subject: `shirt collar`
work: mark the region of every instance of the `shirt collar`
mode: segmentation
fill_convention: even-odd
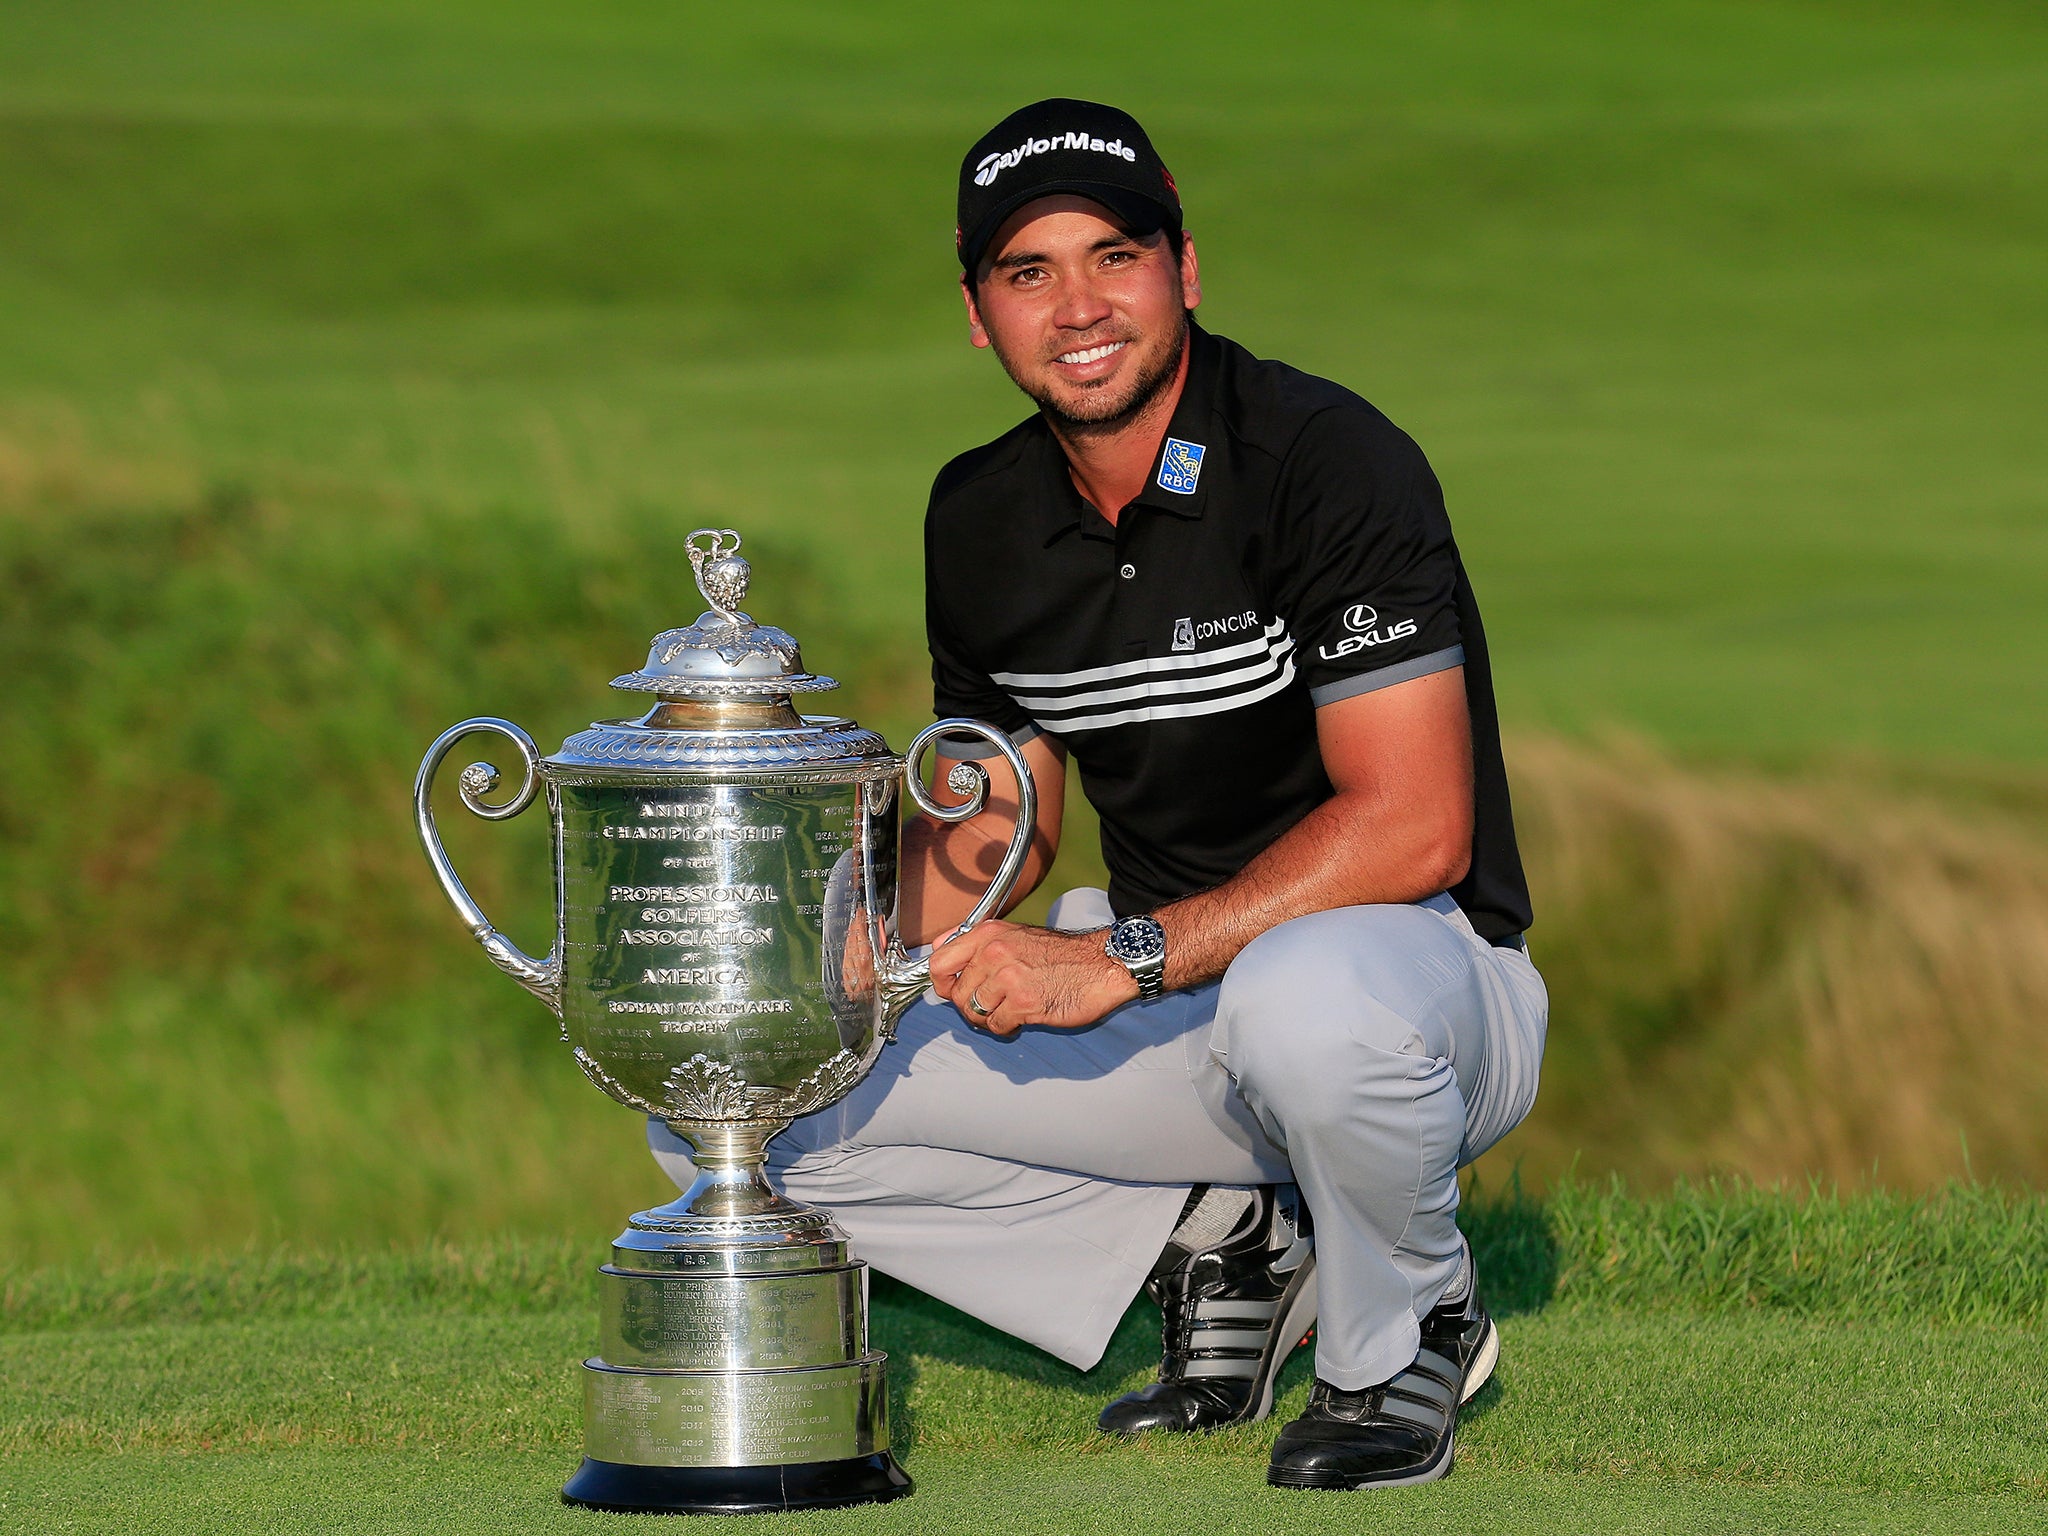
[[[1190,520],[1200,518],[1211,473],[1218,472],[1206,460],[1214,434],[1213,422],[1220,349],[1215,339],[1189,318],[1188,370],[1181,394],[1144,487],[1124,511],[1140,505]],[[1048,545],[1077,528],[1086,537],[1114,540],[1115,527],[1083,498],[1073,484],[1067,461],[1057,439],[1047,427],[1041,435],[1053,523],[1044,542]],[[1168,489],[1169,482],[1188,489]]]
[[[1212,473],[1221,471],[1206,458],[1214,438],[1215,402],[1220,348],[1215,339],[1189,318],[1189,364],[1183,390],[1145,486],[1131,504],[1156,508],[1190,520],[1200,518]]]

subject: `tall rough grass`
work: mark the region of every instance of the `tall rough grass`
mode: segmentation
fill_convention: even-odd
[[[1573,1159],[1648,1176],[1726,1167],[1765,1179],[1829,1178],[1915,1187],[1970,1173],[2038,1182],[2048,1170],[2048,1060],[2038,1046],[2048,1011],[2048,846],[2025,816],[1835,774],[1785,776],[1681,766],[1639,745],[1581,746],[1527,736],[1514,742],[1512,771],[1542,917],[1533,949],[1552,987],[1553,1009],[1543,1100],[1518,1149],[1534,1166],[1555,1169]]]
[[[417,754],[443,725],[473,712],[513,716],[547,746],[613,706],[601,683],[638,661],[647,635],[696,611],[681,542],[693,520],[666,508],[622,518],[600,537],[514,507],[476,516],[311,488],[285,498],[19,452],[0,456],[0,768],[0,1260],[203,1249],[285,1240],[313,1247],[587,1229],[663,1194],[631,1117],[590,1091],[561,1055],[550,1020],[475,954],[432,887],[411,837],[407,798]],[[2048,1070],[2033,1042],[2048,999],[2048,845],[2021,811],[1868,781],[1699,770],[1632,748],[1518,737],[1510,755],[1541,919],[1533,940],[1555,1000],[1545,1091],[1533,1122],[1491,1160],[1540,1184],[1570,1167],[1652,1180],[1716,1171],[1921,1188],[1960,1174],[2038,1181],[2048,1172]],[[923,713],[915,614],[886,632],[848,620],[828,564],[758,540],[757,612],[803,636],[809,660],[851,684],[833,703],[900,738]],[[538,816],[489,828],[450,812],[451,842],[467,879],[504,927],[537,943],[545,929],[545,842]],[[1064,868],[1086,879],[1092,860],[1077,838]]]

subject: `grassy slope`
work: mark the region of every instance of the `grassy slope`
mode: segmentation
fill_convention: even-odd
[[[1651,1204],[1569,1187],[1547,1206],[1483,1205],[1472,1226],[1504,1320],[1504,1365],[1462,1426],[1460,1475],[1448,1486],[1373,1504],[1371,1518],[1398,1532],[1453,1518],[1499,1525],[1538,1518],[1605,1530],[2024,1530],[2038,1524],[2048,1492],[2043,1281],[2014,1255],[2038,1244],[2048,1208],[1976,1190],[1941,1202],[1790,1200],[1739,1190],[1703,1190]],[[288,1530],[535,1530],[583,1528],[549,1500],[577,1451],[572,1362],[592,1345],[588,1252],[553,1243],[326,1260],[284,1256],[106,1275],[41,1271],[11,1279],[0,1338],[0,1528],[45,1531],[209,1530],[231,1515]],[[924,1489],[906,1510],[812,1517],[805,1529],[986,1529],[991,1504],[1024,1530],[1356,1528],[1355,1505],[1268,1492],[1257,1476],[1272,1423],[1187,1442],[1116,1446],[1087,1431],[1096,1403],[1146,1375],[1157,1321],[1137,1307],[1095,1371],[1081,1375],[899,1286],[876,1286],[875,1339],[891,1352],[898,1442]],[[1290,1368],[1278,1412],[1297,1412],[1308,1383],[1305,1356]]]
[[[416,854],[404,804],[411,756],[440,724],[480,708],[506,713],[552,741],[587,717],[588,683],[629,661],[608,638],[658,624],[681,527],[652,521],[584,547],[544,516],[500,514],[491,540],[456,513],[374,511],[341,526],[310,506],[222,498],[180,514],[20,522],[3,535],[16,599],[0,613],[0,648],[29,663],[3,703],[37,729],[0,737],[12,798],[0,802],[12,878],[0,884],[0,925],[18,937],[0,987],[8,1112],[0,1118],[0,1253],[174,1250],[280,1236],[317,1243],[561,1230],[594,1209],[612,1216],[658,1197],[636,1123],[570,1072],[543,1011],[503,982],[464,942]],[[1538,1117],[1499,1154],[1546,1177],[1572,1162],[1654,1176],[1717,1162],[1797,1178],[1807,1169],[1920,1184],[1963,1171],[1963,1128],[1980,1174],[2025,1180],[2043,1167],[2048,1068],[2031,1045],[2048,998],[2048,965],[2031,939],[2048,917],[2048,847],[2007,811],[1956,812],[1869,790],[1690,772],[1642,755],[1615,759],[1523,739],[1516,750],[1526,845],[1547,916],[1539,942],[1560,1018]],[[885,720],[915,663],[897,643],[849,624],[816,566],[771,546],[762,567],[783,619],[856,680],[848,707]],[[480,826],[449,806],[449,836],[467,878],[499,921],[537,946],[544,931],[544,825]]]

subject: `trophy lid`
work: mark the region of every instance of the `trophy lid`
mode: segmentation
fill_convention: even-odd
[[[664,631],[653,640],[645,667],[612,680],[612,688],[654,693],[670,699],[713,701],[782,699],[794,693],[835,689],[837,680],[805,672],[797,641],[782,629],[758,624],[738,607],[750,583],[751,565],[737,554],[741,539],[732,529],[698,529],[688,537],[687,546],[699,590],[710,607],[690,626]]]
[[[750,565],[737,554],[741,538],[730,529],[699,529],[686,541],[698,586],[710,608],[690,626],[665,631],[654,639],[645,667],[612,680],[613,688],[658,695],[649,712],[634,720],[602,720],[568,738],[546,761],[551,771],[610,774],[740,775],[830,772],[862,776],[892,772],[895,762],[883,737],[841,717],[798,715],[790,696],[836,688],[836,680],[806,672],[796,641],[783,630],[756,623],[738,607],[750,579]]]

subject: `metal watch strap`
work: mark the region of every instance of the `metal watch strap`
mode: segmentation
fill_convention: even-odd
[[[1163,952],[1155,958],[1145,961],[1127,964],[1127,968],[1138,983],[1141,999],[1148,1000],[1161,996],[1164,990],[1163,983],[1165,958]]]
[[[1136,915],[1112,925],[1104,952],[1124,967],[1138,984],[1140,999],[1153,999],[1163,994],[1165,961],[1164,931],[1155,919],[1147,915]],[[1143,937],[1138,942],[1148,941],[1151,953],[1135,957],[1121,951],[1127,947],[1122,941],[1134,933]]]

